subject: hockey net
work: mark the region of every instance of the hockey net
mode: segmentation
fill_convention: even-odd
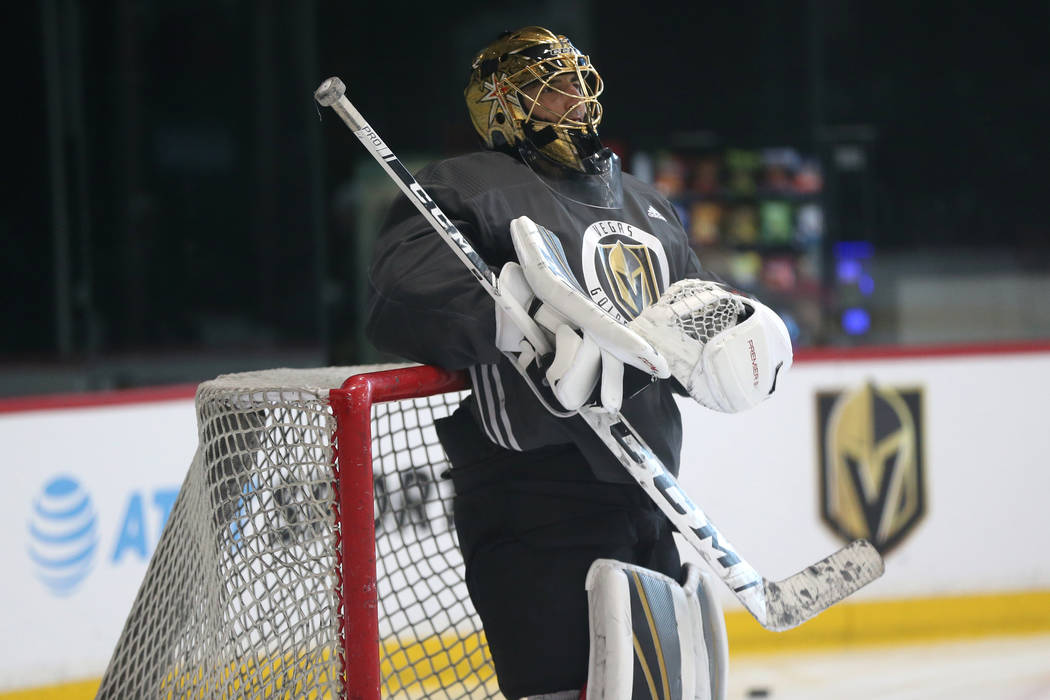
[[[481,698],[496,694],[493,668],[462,577],[462,562],[452,529],[451,484],[441,476],[448,466],[431,424],[452,411],[465,395],[462,376],[416,365],[379,372],[372,366],[227,374],[199,386],[196,398],[199,446],[102,681],[97,698],[362,698],[396,697]]]

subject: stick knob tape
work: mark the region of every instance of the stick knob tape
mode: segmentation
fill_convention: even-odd
[[[346,86],[340,78],[336,77],[332,77],[325,80],[317,89],[314,94],[315,99],[320,105],[328,107],[336,103],[345,94]]]

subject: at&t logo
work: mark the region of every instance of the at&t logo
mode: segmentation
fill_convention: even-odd
[[[178,494],[178,487],[161,487],[145,490],[131,490],[126,493],[123,509],[114,526],[110,505],[103,499],[96,504],[88,491],[76,478],[61,474],[46,482],[33,500],[27,526],[28,536],[27,552],[36,578],[56,596],[70,596],[99,565],[111,569],[126,564],[134,566],[147,562],[152,554]]]
[[[91,570],[98,545],[97,516],[90,496],[74,478],[59,475],[46,483],[41,492],[34,501],[29,522],[29,552],[37,578],[56,595],[69,595]]]

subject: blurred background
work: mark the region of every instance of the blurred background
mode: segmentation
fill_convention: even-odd
[[[566,34],[593,59],[605,80],[603,139],[622,155],[627,170],[656,183],[674,202],[703,264],[784,314],[799,349],[1050,340],[1050,137],[1050,2],[759,0],[747,3],[644,4],[585,0],[505,5],[472,1],[422,4],[244,0],[40,0],[6,6],[7,172],[0,211],[5,328],[0,343],[0,397],[195,382],[226,372],[269,367],[365,363],[380,359],[360,333],[371,242],[395,189],[335,114],[317,109],[311,93],[326,76],[341,75],[356,106],[410,168],[476,146],[461,95],[473,53],[503,30],[537,23]]]

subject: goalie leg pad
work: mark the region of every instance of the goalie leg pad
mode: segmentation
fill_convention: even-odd
[[[713,700],[725,700],[728,686],[728,641],[723,610],[715,592],[721,584],[711,575],[701,570],[700,566],[694,563],[684,563],[683,568],[686,574],[686,580],[683,587],[688,595],[695,595],[700,606],[702,622],[702,640],[706,649],[710,692],[709,697]]]
[[[706,581],[702,580],[696,567],[686,565],[690,574],[684,587],[669,577],[642,567],[607,559],[599,559],[592,564],[586,580],[589,606],[590,642],[587,695],[590,700],[725,700],[727,645],[721,611]]]

